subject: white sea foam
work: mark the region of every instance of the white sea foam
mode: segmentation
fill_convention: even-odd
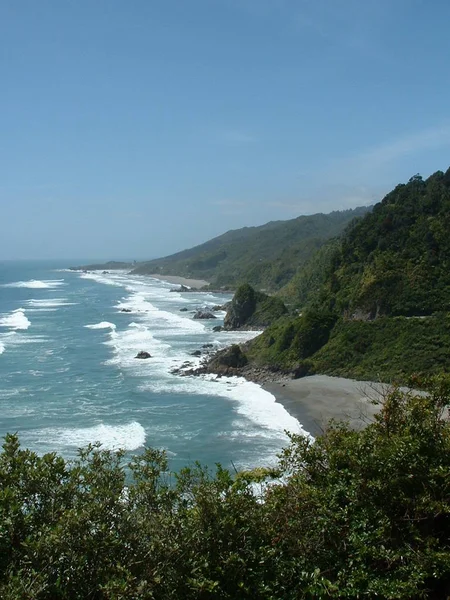
[[[139,387],[143,390],[147,390],[157,393],[165,393],[170,392],[194,395],[205,395],[222,397],[234,402],[237,415],[240,415],[244,419],[235,423],[240,437],[258,437],[277,438],[284,442],[288,440],[285,431],[307,434],[298,421],[286,411],[283,405],[277,402],[275,397],[257,384],[248,381],[240,377],[230,377],[217,379],[215,375],[200,377],[179,377],[175,376],[148,380]],[[257,425],[257,429],[250,429],[249,424]]]
[[[122,287],[123,285],[122,283],[117,281],[112,277],[96,272],[92,272],[88,273],[82,273],[79,278],[96,281],[103,284]]]
[[[167,311],[168,302],[197,308],[201,304],[218,304],[223,300],[213,296],[199,298],[193,293],[182,297],[169,291],[171,286],[130,276],[88,274],[90,278],[106,284],[121,285],[130,294],[115,306],[119,312],[124,309],[132,315],[133,321],[125,330],[111,329],[107,343],[115,354],[108,364],[116,364],[143,378],[137,389],[160,393],[186,394],[196,396],[217,396],[232,403],[236,416],[233,432],[227,432],[231,437],[235,434],[241,438],[264,439],[268,441],[268,452],[272,455],[287,442],[285,431],[307,434],[296,419],[290,415],[274,396],[257,385],[242,378],[225,378],[217,379],[213,376],[197,377],[181,377],[171,374],[171,369],[182,366],[183,362],[189,361],[188,369],[197,366],[201,359],[190,356],[189,352],[208,342],[220,347],[249,340],[258,335],[259,331],[241,332],[222,332],[218,335],[211,333],[211,323],[192,319],[192,314]],[[138,360],[134,358],[139,350],[146,350],[153,356],[147,360]]]
[[[165,367],[166,363],[165,353],[170,350],[170,346],[155,339],[147,327],[142,324],[131,322],[127,329],[119,331],[112,329],[110,333],[110,339],[104,343],[112,348],[114,354],[107,364],[117,364],[124,368],[132,368],[135,374],[142,375],[142,369],[148,369],[148,361],[136,359],[135,356],[140,351],[148,351],[151,355],[151,367],[153,371],[157,366],[161,367],[161,362]]]
[[[15,310],[8,314],[4,314],[0,316],[0,327],[6,327],[13,330],[24,330],[28,329],[31,324],[29,320],[26,316],[23,307]]]
[[[236,385],[227,387],[228,397],[236,401],[237,405],[236,409],[238,414],[242,415],[266,429],[279,431],[280,433],[287,431],[306,434],[295,417],[289,414],[282,404],[278,403],[273,395],[269,392],[263,389],[258,385],[239,378],[232,378],[231,381],[237,379]]]
[[[66,298],[49,298],[47,299],[31,299],[27,300],[27,305],[35,309],[42,309],[57,308],[63,306],[69,306],[77,303],[68,302]]]
[[[91,443],[100,442],[103,449],[115,450],[122,449],[130,451],[136,450],[145,445],[146,434],[145,430],[141,424],[135,420],[129,423],[122,425],[110,425],[102,423],[88,428],[82,428],[51,430],[46,430],[46,435],[49,440],[53,438],[56,444],[60,445],[76,447],[83,447]]]
[[[37,280],[21,281],[4,284],[3,283],[3,287],[18,288],[43,289],[53,289],[65,285],[64,278],[60,280],[43,280],[45,281]]]
[[[84,326],[85,328],[94,329],[94,330],[99,329],[108,329],[115,330],[117,326],[113,323],[107,322],[108,321],[104,321],[99,323],[93,324],[89,324]]]
[[[5,347],[4,343],[0,341],[0,354],[1,354],[5,351]]]
[[[153,304],[147,300],[145,292],[139,292],[133,294],[127,298],[118,303],[117,307],[119,311],[125,310],[130,310],[132,314],[139,314],[144,321],[152,328],[163,329],[164,336],[172,335],[199,333],[205,333],[205,326],[202,322],[193,320],[189,317],[184,317],[169,311],[159,309]]]

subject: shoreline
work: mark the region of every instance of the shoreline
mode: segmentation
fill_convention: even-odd
[[[389,386],[384,384],[320,375],[314,375],[297,379],[284,379],[260,383],[261,387],[273,395],[279,403],[283,405],[287,412],[296,418],[302,427],[315,437],[325,431],[330,420],[348,421],[351,427],[358,430],[374,421],[374,415],[379,411],[380,403]]]
[[[353,429],[360,429],[372,422],[380,407],[379,403],[385,394],[389,386],[385,384],[343,378],[324,375],[312,375],[297,379],[291,379],[287,377],[280,377],[263,369],[256,373],[252,370],[246,373],[245,369],[238,369],[235,375],[241,376],[248,381],[256,384],[274,396],[276,402],[282,405],[288,413],[295,418],[303,429],[314,437],[324,432],[330,420],[347,421]],[[208,281],[175,276],[155,274],[150,274],[149,277],[159,280],[196,289],[209,285]]]
[[[195,289],[199,289],[210,284],[205,280],[185,278],[185,277],[167,275],[153,274],[149,274],[145,276],[155,279],[169,283],[174,284],[183,285]]]

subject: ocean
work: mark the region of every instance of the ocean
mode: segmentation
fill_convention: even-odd
[[[129,275],[125,272],[72,272],[68,267],[81,261],[0,262],[0,437],[17,431],[22,445],[40,453],[55,451],[70,459],[76,456],[78,448],[97,441],[106,449],[124,448],[131,456],[148,446],[166,449],[172,471],[197,461],[209,466],[219,462],[226,468],[249,468],[271,464],[288,440],[285,431],[302,432],[301,426],[269,392],[241,378],[181,377],[170,372],[187,361],[197,365],[200,359],[190,353],[212,343],[214,350],[250,339],[255,332],[213,332],[212,327],[222,324],[225,312],[218,312],[215,320],[193,320],[194,310],[223,303],[230,299],[228,295],[194,292],[179,294],[170,291],[175,285],[147,277]],[[152,358],[141,360],[134,358],[140,350],[148,351]]]

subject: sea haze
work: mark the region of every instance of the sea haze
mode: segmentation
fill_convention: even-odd
[[[0,264],[0,435],[18,431],[23,445],[39,452],[57,451],[68,458],[74,457],[79,447],[98,440],[108,449],[121,447],[132,453],[140,452],[145,445],[166,449],[175,470],[196,460],[209,465],[219,462],[228,467],[246,468],[271,463],[287,440],[285,430],[300,432],[300,425],[271,394],[240,378],[182,377],[171,374],[171,370],[187,361],[198,362],[190,353],[206,344],[219,348],[251,338],[254,332],[213,332],[211,328],[222,323],[224,313],[217,313],[219,318],[209,321],[193,320],[193,313],[197,308],[225,303],[229,296],[195,292],[182,294],[169,292],[174,285],[146,277],[128,275],[124,272],[69,272],[66,264],[37,262]],[[134,358],[139,350],[149,351],[153,357],[144,361]]]

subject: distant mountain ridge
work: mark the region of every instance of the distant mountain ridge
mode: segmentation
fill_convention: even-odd
[[[273,292],[284,286],[316,251],[330,238],[340,235],[352,220],[366,214],[371,208],[366,206],[342,211],[337,211],[327,214],[320,213],[308,216],[302,216],[286,221],[274,221],[258,227],[248,227],[229,231],[202,244],[166,257],[141,263],[132,272],[136,274],[176,275],[191,278],[205,279],[211,282],[212,287],[236,287],[243,283],[248,283],[258,288]]]

